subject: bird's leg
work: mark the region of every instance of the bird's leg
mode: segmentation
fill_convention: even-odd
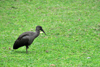
[[[26,46],[26,53],[28,53],[27,48],[28,50],[28,46]]]

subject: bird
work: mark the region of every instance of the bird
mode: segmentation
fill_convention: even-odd
[[[28,53],[28,51],[27,50],[34,40],[34,39],[38,37],[40,33],[40,30],[46,35],[45,31],[42,29],[42,26],[36,26],[36,31],[35,32],[31,31],[25,32],[20,35],[19,36],[16,41],[15,41],[13,45],[13,49],[17,49],[23,46],[26,46],[26,53]]]

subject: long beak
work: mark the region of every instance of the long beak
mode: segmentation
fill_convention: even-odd
[[[42,29],[40,30],[43,31],[44,34],[46,35],[45,31]]]

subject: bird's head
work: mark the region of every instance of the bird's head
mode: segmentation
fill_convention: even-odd
[[[37,30],[39,30],[44,31],[42,32],[46,35],[45,31],[43,30],[41,26],[37,26],[36,29]]]

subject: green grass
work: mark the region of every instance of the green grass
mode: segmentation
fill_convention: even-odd
[[[0,0],[0,67],[49,67],[53,66],[58,67],[100,67],[100,1],[98,0]],[[35,39],[35,40],[31,45],[28,50],[29,52],[30,53],[26,54],[26,48],[24,47],[22,47],[17,50],[15,50],[13,51],[12,47],[15,41],[20,34],[27,31],[35,31],[35,27],[38,25],[41,25],[46,33],[48,35],[44,35],[42,32],[39,37]]]

